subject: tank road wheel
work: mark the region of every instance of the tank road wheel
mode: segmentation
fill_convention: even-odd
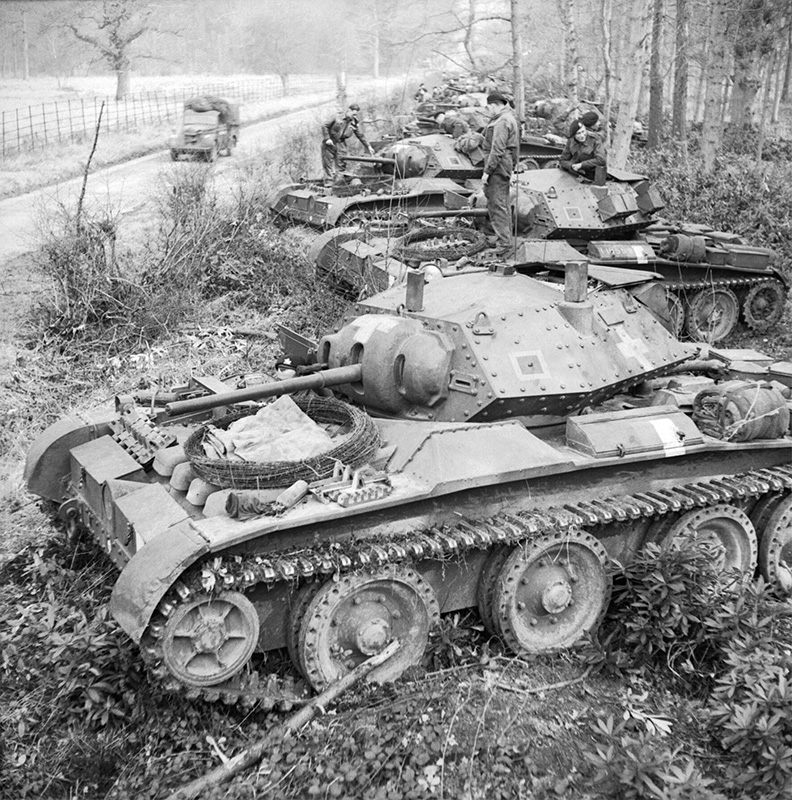
[[[685,323],[685,309],[683,301],[675,291],[667,290],[666,295],[672,334],[679,339],[682,335]]]
[[[756,568],[757,558],[757,541],[754,527],[748,515],[736,507],[724,503],[683,513],[672,522],[655,531],[652,539],[662,548],[678,547],[687,542],[705,543],[714,546],[717,570],[725,572],[737,569],[747,577],[751,576]]]
[[[736,296],[730,289],[723,287],[713,287],[699,291],[693,296],[687,309],[687,330],[692,339],[711,343],[719,342],[728,336],[737,324],[739,316],[739,306]]]
[[[587,633],[597,628],[610,598],[611,582],[605,570],[607,555],[603,546],[591,535],[579,532],[543,536],[514,550],[506,560],[497,580],[494,608],[502,637],[513,651],[520,653],[541,653],[571,647]]]
[[[378,682],[394,680],[408,668],[419,663],[427,646],[429,632],[439,619],[439,606],[431,586],[415,571],[407,567],[388,566],[374,571],[344,575],[337,582],[329,581],[322,585],[303,613],[299,637],[298,659],[307,679],[315,689],[320,690],[384,648],[395,638],[400,641],[400,649],[387,662],[371,671],[368,679]]]
[[[792,594],[792,496],[788,496],[779,501],[769,516],[761,537],[759,556],[759,568],[762,575],[776,590],[787,596]]]
[[[259,639],[259,618],[254,606],[242,593],[227,591],[216,596],[200,595],[177,607],[165,623],[162,634],[163,661],[171,673],[184,684],[199,687],[211,686],[222,682],[239,672],[250,658]]]
[[[494,606],[495,594],[499,574],[505,562],[513,550],[510,546],[495,547],[488,555],[478,579],[477,588],[477,606],[483,624],[488,633],[496,636],[500,635],[497,616]]]
[[[779,322],[783,315],[786,298],[783,286],[777,281],[765,280],[751,287],[745,297],[742,308],[745,321],[751,328],[757,331],[764,331],[769,329]]]

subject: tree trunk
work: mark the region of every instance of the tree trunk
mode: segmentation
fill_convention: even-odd
[[[567,89],[567,97],[572,103],[574,107],[578,107],[580,102],[579,69],[579,61],[577,41],[577,34],[575,20],[575,11],[574,0],[559,0],[559,8],[562,18],[562,22],[565,35],[564,57],[565,69],[565,82]]]
[[[774,93],[771,117],[771,123],[775,125],[778,123],[780,115],[781,93],[782,91],[784,64],[786,60],[786,53],[783,51],[773,55],[776,66],[774,70]]]
[[[787,102],[789,98],[790,83],[792,78],[792,24],[790,24],[789,33],[787,40],[787,51],[785,68],[784,73],[784,79],[782,95],[782,102]]]
[[[510,0],[511,18],[511,30],[513,61],[513,93],[517,118],[522,123],[525,119],[525,91],[523,65],[522,22],[521,0]]]
[[[675,140],[680,144],[684,158],[687,150],[687,111],[688,89],[688,39],[689,13],[687,0],[676,0],[676,52],[674,72],[674,90],[672,124],[672,133]]]
[[[701,149],[705,173],[710,173],[714,170],[717,153],[720,146],[723,122],[722,116],[723,86],[726,75],[727,53],[727,36],[726,32],[727,12],[725,5],[730,0],[712,0],[711,9],[711,23],[709,27],[708,44],[709,60],[706,78],[705,107],[701,143]]]
[[[694,121],[699,122],[703,121],[704,115],[704,103],[705,91],[707,83],[707,72],[710,59],[710,37],[707,37],[704,43],[696,92],[694,116]],[[712,7],[710,6],[707,11],[707,18],[706,30],[710,32],[712,21]]]
[[[772,81],[776,65],[776,54],[774,51],[767,66],[767,73],[765,77],[758,123],[758,132],[756,154],[757,167],[761,165],[763,148],[765,139],[767,110],[771,93]]]
[[[613,94],[613,80],[612,37],[611,33],[612,27],[612,0],[602,0],[601,18],[603,39],[603,78],[604,82],[603,127],[604,140],[607,148],[610,140],[610,122]]]
[[[29,39],[28,37],[27,22],[27,11],[23,9],[21,13],[22,54],[23,58],[23,79],[27,81],[30,79]]]
[[[474,48],[473,37],[474,25],[476,17],[476,0],[468,0],[468,17],[463,44],[466,53],[471,64],[471,69],[475,71],[477,68]]]
[[[131,72],[129,66],[118,69],[116,73],[117,79],[117,83],[115,99],[118,101],[126,98],[129,93],[131,84]]]
[[[647,147],[651,150],[658,149],[662,142],[663,136],[663,79],[661,59],[661,54],[663,34],[663,0],[654,0],[650,65],[650,88],[648,134]]]
[[[615,130],[609,150],[609,165],[623,169],[626,165],[633,133],[636,113],[643,81],[647,70],[651,23],[651,0],[633,0],[630,9],[628,48],[627,58],[622,74],[619,91],[619,106]]]

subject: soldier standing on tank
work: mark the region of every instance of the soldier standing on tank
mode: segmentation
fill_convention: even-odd
[[[345,157],[347,153],[347,140],[355,135],[372,156],[374,152],[365,136],[358,118],[360,107],[357,103],[352,103],[343,116],[336,115],[322,127],[323,138],[321,150],[322,163],[326,179],[332,181],[338,173],[343,171],[346,166]]]
[[[509,204],[510,179],[518,158],[520,136],[518,123],[507,98],[499,92],[491,92],[486,98],[491,117],[485,129],[483,148],[485,157],[482,181],[487,202],[488,217],[496,236],[496,251],[498,255],[504,256],[512,249],[513,243],[511,214]]]
[[[574,120],[570,126],[570,135],[559,160],[560,167],[566,171],[592,179],[595,177],[596,167],[606,167],[606,150],[599,134],[588,130],[580,120]]]

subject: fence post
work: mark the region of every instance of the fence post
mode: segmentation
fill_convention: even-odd
[[[45,146],[48,142],[46,120],[45,106],[42,102],[41,106],[42,112],[42,120],[43,128],[44,140]]]
[[[71,99],[68,99],[67,104],[69,119],[69,136],[70,140],[74,140],[73,123],[72,116]]]
[[[21,130],[19,118],[19,109],[16,109],[15,114],[16,119],[17,135],[17,149],[21,151]]]
[[[87,129],[85,115],[85,107],[84,98],[81,98],[81,105],[82,127],[82,134],[85,135]]]
[[[4,109],[2,112],[2,155],[5,159],[6,151],[6,113]]]
[[[58,134],[58,142],[61,143],[61,129],[59,112],[58,107],[59,103],[56,100],[54,104],[55,111],[55,115],[56,123]]]

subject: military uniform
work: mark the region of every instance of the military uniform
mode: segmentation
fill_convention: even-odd
[[[346,168],[347,140],[354,135],[368,151],[373,151],[363,132],[360,122],[353,116],[345,115],[343,117],[336,115],[322,127],[323,136],[321,150],[322,163],[325,175],[329,179],[334,178],[337,173],[342,171]]]
[[[520,137],[518,122],[511,108],[506,105],[491,118],[485,129],[483,149],[485,154],[484,174],[489,176],[484,188],[489,219],[496,236],[496,248],[503,253],[509,250],[513,244],[511,212],[509,206],[510,179],[518,158]]]
[[[574,174],[582,174],[593,179],[596,167],[606,166],[606,150],[600,135],[588,130],[585,142],[579,142],[572,136],[568,139],[559,161],[561,168]],[[577,164],[582,165],[578,171],[572,168]]]

